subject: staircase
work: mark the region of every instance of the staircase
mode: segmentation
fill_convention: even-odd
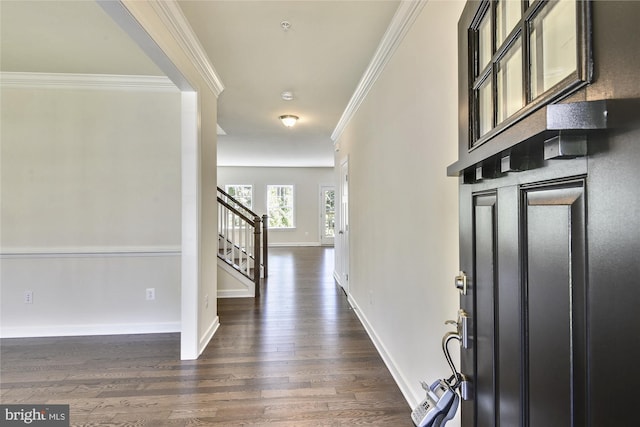
[[[240,282],[248,280],[253,284],[253,295],[257,298],[260,294],[260,279],[267,276],[267,251],[268,245],[267,214],[261,217],[249,209],[220,188],[218,186],[217,190],[218,210],[218,258],[227,266],[226,271],[234,275],[239,275]]]

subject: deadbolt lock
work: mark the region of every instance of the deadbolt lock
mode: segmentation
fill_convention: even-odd
[[[460,271],[458,275],[455,278],[455,287],[460,291],[462,295],[466,295],[467,293],[467,275],[462,271]]]

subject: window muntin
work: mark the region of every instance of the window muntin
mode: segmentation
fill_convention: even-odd
[[[294,185],[267,185],[267,207],[269,219],[269,228],[279,228],[283,229],[288,228],[295,228],[294,203]]]
[[[497,0],[495,9],[496,21],[496,41],[498,45],[501,45],[506,39],[509,34],[517,25],[521,17],[521,0]]]
[[[590,58],[587,26],[580,23],[588,22],[588,0],[519,1],[515,0],[485,0],[481,4],[469,29],[471,37],[469,71],[472,81],[472,89],[470,100],[470,134],[469,148],[473,149],[534,110],[567,94],[588,82],[590,77],[588,63]]]
[[[252,209],[252,195],[253,197],[252,189],[252,185],[225,185],[225,192],[238,201],[248,209]]]

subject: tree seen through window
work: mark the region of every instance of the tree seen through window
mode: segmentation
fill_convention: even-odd
[[[293,185],[267,185],[267,199],[269,222],[269,228],[295,228],[294,213],[294,190]]]

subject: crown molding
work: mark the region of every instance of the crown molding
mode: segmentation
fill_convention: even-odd
[[[178,89],[169,78],[162,76],[118,75],[92,74],[57,73],[6,72],[0,72],[0,86],[5,87],[53,88],[74,89],[125,90],[178,92]]]
[[[177,1],[173,0],[160,0],[150,2],[150,4],[156,12],[195,67],[208,86],[214,93],[216,97],[220,95],[224,89],[224,85],[210,61],[199,40],[188,22]]]
[[[425,5],[430,0],[417,0],[413,1],[401,1],[369,65],[358,84],[331,137],[332,140],[335,144],[342,134],[351,119],[355,114],[389,61],[421,11]]]

